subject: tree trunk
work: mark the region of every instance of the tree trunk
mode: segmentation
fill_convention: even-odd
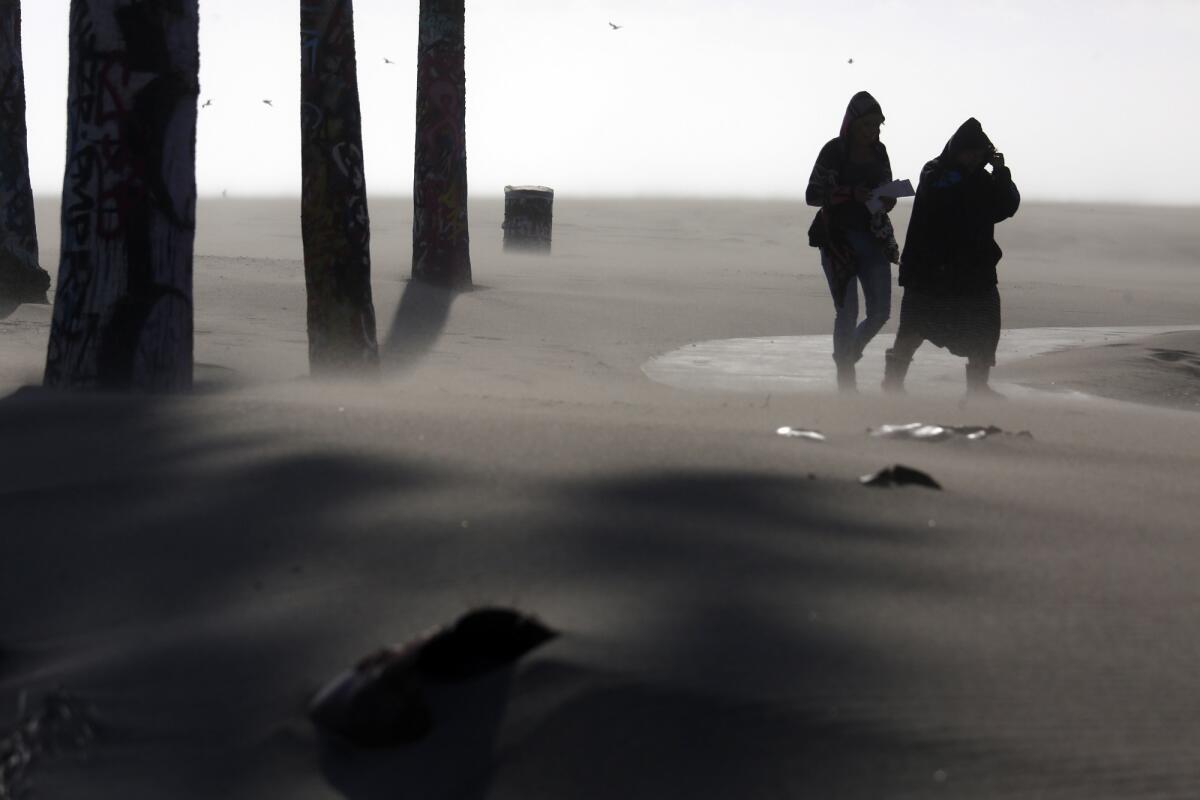
[[[50,277],[38,264],[38,246],[28,160],[25,95],[21,37],[21,9],[19,0],[0,0],[0,301],[46,303]]]
[[[467,205],[467,180],[465,128],[464,0],[420,0],[414,192],[413,277],[436,285],[459,289],[471,287]]]
[[[62,249],[45,378],[46,386],[86,389],[104,388],[166,391],[186,389],[191,385],[193,336],[192,273],[195,209],[195,140],[198,88],[198,0],[72,0],[70,8],[70,51],[67,156],[62,208]]]
[[[370,230],[363,161],[360,105],[357,80],[352,0],[301,0],[302,221],[306,280],[310,369],[313,374],[371,371],[378,369],[376,326],[370,282]]]

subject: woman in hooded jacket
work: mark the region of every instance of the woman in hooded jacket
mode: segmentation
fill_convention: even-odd
[[[880,198],[881,207],[873,212],[867,204],[873,190],[893,179],[887,150],[880,140],[880,127],[885,119],[878,102],[866,91],[855,94],[847,108],[838,137],[829,141],[820,151],[806,190],[806,203],[820,208],[809,230],[809,245],[820,248],[821,260],[835,306],[833,349],[839,390],[856,391],[855,365],[866,346],[888,320],[891,306],[891,263],[899,263],[899,250],[887,212],[895,206],[895,199]],[[866,316],[858,321],[858,283],[862,284]]]
[[[997,152],[976,118],[963,123],[937,158],[927,163],[922,172],[900,262],[899,283],[904,289],[899,326],[893,347],[887,351],[883,389],[900,393],[914,351],[926,340],[967,358],[966,377],[968,394],[999,395],[987,385],[1000,335],[1000,304],[996,267],[1003,254],[994,237],[995,224],[1016,214],[1021,199],[1002,154]]]

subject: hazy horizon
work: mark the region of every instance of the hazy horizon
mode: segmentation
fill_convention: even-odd
[[[1123,2],[985,2],[966,7],[952,0],[932,0],[916,10],[896,0],[863,0],[856,15],[826,4],[754,0],[735,11],[714,0],[613,0],[601,10],[582,0],[523,0],[501,6],[467,3],[467,146],[472,194],[498,196],[507,184],[547,184],[563,196],[756,198],[787,200],[801,196],[818,149],[836,132],[851,94],[865,88],[880,100],[888,119],[883,131],[897,177],[914,178],[964,118],[975,115],[1005,153],[1026,200],[1164,205],[1200,205],[1200,164],[1193,159],[1155,160],[1156,154],[1188,153],[1200,110],[1179,100],[1181,81],[1200,72],[1200,3],[1160,0],[1135,9]],[[299,11],[291,0],[201,0],[201,101],[214,101],[199,116],[197,164],[198,187],[204,195],[285,196],[299,193]],[[411,187],[417,1],[356,0],[355,7],[368,188],[373,195],[405,195]],[[24,44],[32,180],[39,195],[62,190],[67,62],[67,1],[32,3],[24,3]]]
[[[628,194],[598,192],[568,193],[556,189],[555,198],[558,203],[573,201],[688,202],[785,203],[806,204],[802,194],[785,195],[689,194],[684,193]],[[1175,202],[1167,201],[1124,201],[1104,198],[1082,199],[1023,196],[1022,206],[1042,205],[1047,206],[1158,208],[1186,210],[1200,209],[1200,199]],[[251,202],[290,201],[300,202],[301,197],[298,189],[293,192],[252,191],[223,193],[214,191],[198,191],[197,198],[202,201],[223,200],[247,201]],[[412,200],[412,192],[369,190],[368,199],[378,201]],[[470,190],[470,200],[492,200],[500,202],[504,199],[503,191],[480,191]],[[37,203],[59,202],[61,191],[35,189],[34,194]],[[903,198],[898,201],[901,206],[911,205],[912,198]]]

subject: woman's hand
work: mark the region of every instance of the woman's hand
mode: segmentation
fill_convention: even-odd
[[[891,212],[895,207],[897,202],[896,198],[893,198],[884,196],[879,198],[881,204],[885,212]]]
[[[864,186],[859,186],[854,188],[853,192],[853,196],[856,202],[864,204],[869,200],[872,192],[872,190]]]

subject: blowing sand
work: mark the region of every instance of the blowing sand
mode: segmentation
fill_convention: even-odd
[[[0,527],[0,737],[25,697],[64,687],[94,706],[101,734],[83,753],[44,760],[31,771],[37,797],[196,798],[1128,798],[1200,797],[1200,529],[1196,509],[1200,443],[1200,210],[1031,205],[999,230],[1006,341],[1014,346],[995,374],[1009,400],[961,405],[961,372],[926,344],[907,398],[883,398],[872,376],[853,399],[833,394],[832,364],[819,342],[833,323],[828,291],[804,234],[811,214],[797,203],[558,200],[552,257],[501,254],[501,202],[484,198],[471,206],[476,290],[456,297],[407,283],[410,213],[402,200],[373,200],[374,291],[386,366],[379,382],[318,384],[308,381],[298,203],[293,200],[209,200],[200,207],[195,284],[197,391],[185,397],[67,396],[37,391],[50,310],[22,305],[0,322]],[[362,754],[324,743],[304,717],[305,701],[323,682],[381,644],[402,641],[485,603],[531,611],[563,635],[506,671],[434,695],[434,733],[417,746]],[[775,380],[706,384],[693,357],[685,384],[660,380],[654,365],[702,344],[742,365],[776,354]],[[933,443],[872,439],[866,428],[917,420],[1033,433]],[[866,489],[857,477],[896,462],[928,471],[945,489]],[[54,203],[38,205],[44,264],[57,264]],[[777,437],[781,425],[821,429],[824,443]],[[895,318],[874,345],[887,346]]]

